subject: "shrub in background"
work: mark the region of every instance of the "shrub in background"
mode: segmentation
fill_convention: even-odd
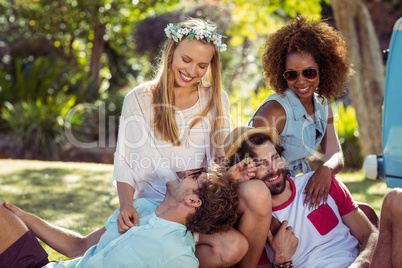
[[[65,126],[69,127],[74,138],[81,142],[89,142],[98,141],[98,147],[115,147],[116,144],[119,119],[121,113],[124,96],[118,92],[111,91],[113,92],[105,92],[101,94],[100,98],[93,103],[80,103],[73,108],[68,115],[68,120],[72,123]]]
[[[363,161],[363,157],[361,153],[361,146],[360,142],[359,135],[358,125],[356,117],[355,110],[352,106],[346,106],[345,108],[344,103],[340,102],[332,105],[334,116],[334,122],[335,126],[338,136],[342,148],[345,161],[345,169],[361,169]]]
[[[5,140],[2,144],[13,151],[13,155],[20,158],[28,158],[54,160],[60,159],[60,154],[61,148],[66,141],[64,133],[65,122],[65,118],[68,112],[76,103],[77,97],[68,93],[71,78],[75,76],[69,73],[70,69],[65,61],[59,59],[45,58],[36,58],[31,61],[23,60],[16,60],[14,70],[12,74],[8,74],[0,68],[0,119],[0,127],[6,135]],[[84,122],[78,118],[81,115],[76,115],[68,125],[79,125]]]
[[[15,66],[13,75],[7,75],[4,70],[0,70],[0,74],[2,77],[0,81],[1,92],[0,97],[0,103],[4,103],[4,101],[15,103],[21,101],[34,101],[39,100],[43,102],[50,95],[56,94],[60,91],[66,91],[68,87],[68,75],[65,71],[66,62],[60,59],[44,58],[37,58],[31,62],[24,63],[23,60],[19,59],[15,61]]]
[[[230,104],[231,126],[233,128],[242,125],[247,125],[252,116],[259,106],[268,96],[270,94],[274,93],[274,91],[270,89],[264,87],[260,87],[257,92],[253,91],[248,91],[250,92],[239,90],[234,91],[229,97]]]
[[[8,135],[10,140],[14,142],[19,157],[28,158],[36,158],[50,160],[59,160],[62,145],[66,142],[64,133],[65,119],[66,114],[75,105],[75,97],[68,96],[61,93],[59,93],[53,96],[49,96],[45,101],[40,100],[32,101],[22,101],[14,105],[8,102],[1,109],[1,117],[9,128]]]

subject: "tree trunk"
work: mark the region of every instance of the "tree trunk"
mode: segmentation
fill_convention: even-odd
[[[366,6],[359,0],[331,0],[331,4],[337,28],[341,31],[348,45],[350,53],[351,61],[354,66],[355,74],[352,78],[349,84],[353,105],[356,111],[356,115],[359,126],[359,131],[363,157],[369,154],[378,154],[382,152],[382,104],[384,92],[384,67],[382,63],[381,53],[378,42],[372,22]]]
[[[99,24],[94,27],[94,37],[92,50],[90,66],[90,77],[94,79],[94,81],[98,80],[99,74],[99,72],[101,68],[101,57],[104,50],[105,42],[103,38],[103,37],[105,33],[105,26],[101,24]],[[98,83],[99,85],[99,80]]]

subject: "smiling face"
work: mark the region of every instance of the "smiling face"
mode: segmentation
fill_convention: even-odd
[[[286,71],[291,70],[295,70],[299,72],[298,78],[294,81],[287,81],[287,85],[292,91],[296,93],[301,102],[311,100],[314,92],[318,86],[320,81],[319,72],[318,72],[317,76],[313,79],[309,79],[305,78],[302,74],[302,70],[310,68],[313,68],[319,71],[318,66],[314,59],[310,54],[306,53],[298,53],[296,52],[288,54],[286,61]]]
[[[193,40],[183,39],[178,45],[175,50],[173,56],[172,66],[172,70],[174,74],[175,82],[175,87],[189,87],[200,81],[207,71],[211,61],[214,54],[215,49],[213,45],[208,43],[204,43],[194,39]]]
[[[263,181],[271,191],[271,195],[276,195],[280,194],[285,190],[286,184],[286,179],[287,171],[284,167],[284,164],[279,154],[276,150],[274,146],[270,141],[266,141],[266,142],[262,144],[255,147],[253,151],[256,156],[254,160],[256,163],[257,171],[254,173],[256,174],[255,178]]]

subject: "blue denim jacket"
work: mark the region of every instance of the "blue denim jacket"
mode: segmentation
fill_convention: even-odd
[[[285,150],[282,158],[291,175],[294,176],[301,171],[304,174],[311,171],[311,169],[306,159],[306,158],[314,153],[321,142],[326,130],[328,115],[328,103],[326,99],[318,96],[318,94],[314,93],[314,104],[315,122],[308,114],[295,93],[288,88],[283,95],[273,94],[269,95],[260,105],[256,111],[268,101],[274,100],[281,104],[286,113],[286,123],[284,128],[280,135],[281,144]],[[255,113],[250,120],[249,125],[251,126],[253,122]]]

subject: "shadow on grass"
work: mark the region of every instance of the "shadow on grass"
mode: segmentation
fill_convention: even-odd
[[[8,185],[6,184],[15,185],[23,185],[25,184],[35,186],[54,186],[62,183],[62,177],[70,173],[70,170],[57,168],[44,168],[46,169],[34,170],[30,170],[24,169],[17,172],[11,173],[5,177],[1,179],[2,185]],[[49,174],[51,174],[53,178],[48,181]]]
[[[364,177],[359,180],[351,181],[343,181],[353,196],[356,201],[367,203],[374,208],[378,216],[380,216],[382,203],[383,199],[387,192],[389,192],[390,188],[387,188],[386,183],[381,180],[371,180]]]
[[[111,172],[97,171],[81,169],[45,168],[43,169],[25,169],[9,173],[0,180],[0,199],[7,201],[16,205],[23,209],[49,221],[65,227],[73,229],[82,233],[88,233],[97,227],[101,227],[107,219],[118,206],[117,194],[116,191],[110,182]]]
[[[379,180],[377,181],[370,180],[366,178],[367,179],[361,180],[363,181],[344,182],[345,186],[346,185],[350,192],[355,193],[367,194],[370,188],[376,187],[379,185],[385,183]],[[383,197],[383,193],[373,193],[369,195],[373,195],[375,197]]]
[[[18,167],[17,171],[13,166],[14,162],[3,161],[0,171],[0,199],[16,205],[28,212],[30,212],[42,218],[55,225],[64,227],[85,235],[103,226],[105,222],[119,205],[117,193],[111,183],[112,168],[103,167],[98,170],[96,166],[83,164],[77,167],[71,167],[67,164],[62,163],[57,166],[53,167],[38,168],[37,163],[28,161],[22,164],[17,162]],[[65,260],[69,258],[55,252],[42,242],[41,242],[48,254],[50,260]],[[9,165],[10,169],[6,169]]]

